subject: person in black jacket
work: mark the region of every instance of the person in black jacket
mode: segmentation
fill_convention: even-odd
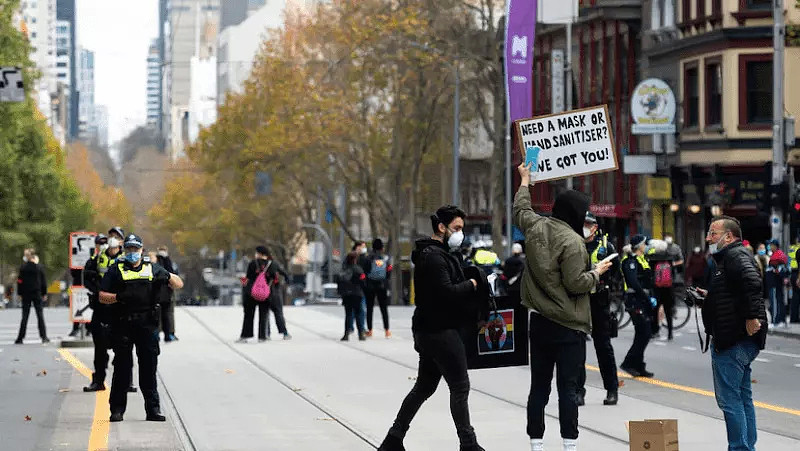
[[[20,268],[17,283],[17,292],[22,298],[22,316],[18,336],[14,344],[22,344],[26,334],[28,320],[32,304],[36,312],[39,333],[42,343],[49,343],[50,341],[47,336],[43,310],[43,304],[45,300],[47,292],[47,283],[45,274],[34,249],[28,249],[24,251],[23,264]]]
[[[160,304],[160,319],[161,329],[164,335],[164,341],[167,342],[177,341],[178,339],[175,335],[174,304],[174,291],[165,283],[162,288],[162,292]],[[155,261],[170,273],[179,275],[169,255],[167,247],[163,245],[158,247]]]
[[[462,451],[485,451],[478,444],[470,419],[468,400],[470,385],[467,369],[466,351],[458,330],[466,324],[469,318],[468,314],[478,286],[478,280],[465,278],[459,257],[450,252],[458,251],[464,238],[463,232],[465,213],[457,207],[449,205],[439,208],[431,218],[433,233],[432,238],[417,240],[411,259],[415,266],[414,276],[416,307],[412,321],[415,348],[419,354],[420,360],[416,383],[404,400],[393,424],[378,451],[404,451],[403,440],[414,417],[424,402],[435,392],[443,376],[450,390],[450,407]]]
[[[391,275],[391,266],[389,257],[384,252],[384,245],[382,239],[376,238],[372,244],[372,250],[363,261],[364,265],[362,269],[366,277],[364,284],[364,297],[366,301],[366,316],[367,330],[366,334],[369,338],[373,336],[373,318],[374,304],[377,297],[382,319],[386,339],[391,337],[388,307],[389,303],[388,292],[388,282]]]
[[[364,296],[364,285],[366,276],[362,267],[357,264],[359,255],[355,250],[348,254],[343,265],[342,271],[337,277],[337,289],[342,298],[343,305],[345,309],[345,331],[341,341],[348,341],[350,333],[353,331],[353,322],[355,322],[359,340],[362,341],[366,340],[366,329],[364,317],[359,313],[362,308],[362,303]]]
[[[766,334],[766,310],[762,295],[761,280],[753,258],[742,245],[741,227],[736,219],[723,216],[712,219],[706,239],[709,243],[716,266],[708,291],[697,290],[706,295],[702,310],[703,323],[707,334],[711,336],[711,356],[716,400],[725,418],[729,449],[746,450],[755,450],[757,431],[751,384],[751,363],[765,346]]]
[[[291,339],[291,335],[287,331],[281,303],[282,299],[277,286],[278,275],[288,276],[272,258],[268,249],[264,246],[257,246],[255,256],[248,266],[246,276],[247,281],[243,291],[243,299],[244,315],[242,331],[238,342],[243,343],[253,336],[253,326],[256,307],[258,310],[259,324],[258,339],[262,342],[270,340],[269,310],[272,310],[276,318],[276,323],[280,333],[284,335],[285,340]],[[259,274],[265,271],[265,278],[271,287],[269,299],[259,302],[252,298],[251,291],[254,283]]]
[[[626,310],[630,313],[635,331],[634,342],[619,368],[635,377],[653,377],[653,373],[647,370],[644,360],[644,353],[652,335],[651,320],[651,312],[657,303],[652,295],[653,283],[653,272],[645,256],[647,238],[641,235],[631,237],[630,243],[633,254],[623,259],[621,263],[625,284],[625,300]]]

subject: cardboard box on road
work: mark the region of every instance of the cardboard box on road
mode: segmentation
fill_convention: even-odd
[[[679,451],[678,436],[678,429],[677,420],[673,419],[649,419],[642,421],[632,421],[628,423],[630,442],[630,451]]]

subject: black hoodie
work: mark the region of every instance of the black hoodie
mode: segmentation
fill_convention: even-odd
[[[411,259],[414,264],[415,303],[416,307],[413,318],[412,327],[413,331],[434,332],[449,329],[458,329],[466,324],[473,310],[474,290],[472,282],[465,277],[459,258],[450,252],[444,243],[428,238],[416,240],[416,248],[412,253]]]
[[[586,214],[589,209],[590,199],[587,195],[581,192],[573,190],[569,190],[558,195],[555,201],[552,212],[552,216],[566,223],[577,233],[583,238],[583,226]]]

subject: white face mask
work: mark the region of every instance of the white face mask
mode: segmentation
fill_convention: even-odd
[[[714,254],[718,252],[724,248],[724,244],[722,245],[720,244],[724,242],[724,234],[717,242],[710,245],[709,247],[710,253]]]
[[[462,244],[464,239],[464,235],[463,231],[458,231],[451,234],[447,242],[450,249],[456,249],[460,248],[461,244]]]
[[[24,261],[22,262],[28,262],[28,258],[29,257],[23,256],[22,260]]]
[[[102,244],[100,247],[100,251],[101,253],[106,251],[109,247],[109,244]]]
[[[671,237],[667,237],[663,240],[669,245],[673,244],[673,238]]]
[[[168,256],[168,252],[166,251],[160,251],[156,254],[159,256],[163,258],[167,258]]]
[[[583,227],[583,234],[585,239],[587,239],[593,236],[594,235],[593,230],[592,228]]]
[[[367,250],[366,246],[360,248],[360,254],[363,255],[367,254],[368,250]]]
[[[116,248],[121,246],[119,239],[113,237],[109,239],[109,244],[108,242],[109,247],[111,247]]]

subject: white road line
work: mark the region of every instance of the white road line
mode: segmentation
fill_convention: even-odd
[[[688,351],[696,351],[697,349],[697,348],[690,346],[683,346],[682,349]]]
[[[795,364],[794,366],[798,368],[800,368],[800,364]]]
[[[756,357],[758,358],[755,358],[755,361],[764,363],[768,363],[772,362],[768,359],[760,358]]]
[[[652,344],[659,346],[667,346],[667,344],[666,342],[656,341]]]
[[[788,353],[777,351],[764,350],[759,352],[761,352],[761,353],[779,356],[786,357],[796,358],[800,359],[800,355],[796,354]]]
[[[675,332],[673,335],[675,336],[673,337],[677,337],[675,338],[683,336],[683,334],[679,332]]]

